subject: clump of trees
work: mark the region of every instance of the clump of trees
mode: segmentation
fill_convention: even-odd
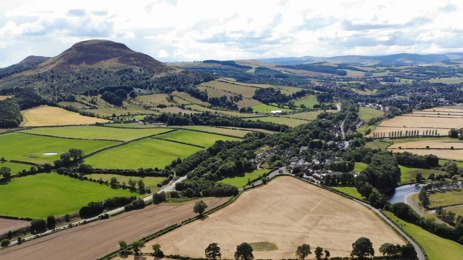
[[[268,122],[259,121],[247,120],[237,117],[228,116],[226,115],[208,112],[204,112],[199,114],[173,113],[163,113],[158,116],[146,116],[143,122],[148,123],[160,122],[165,123],[169,125],[197,125],[220,126],[228,126],[248,128],[255,128],[264,129],[272,131],[285,131],[289,129],[289,127],[285,125]]]
[[[20,111],[21,110],[20,106],[16,100],[11,98],[2,101],[0,101],[0,127],[3,128],[11,128],[18,127],[21,123],[23,119],[23,118]]]
[[[424,168],[426,169],[439,166],[439,159],[437,156],[433,155],[417,155],[407,152],[402,152],[404,153],[399,153],[395,154],[395,157],[398,163],[398,164],[409,167],[418,168]]]
[[[106,199],[104,202],[91,202],[84,206],[79,210],[79,215],[83,218],[89,218],[94,217],[100,214],[105,210],[109,210],[126,205],[130,203],[132,203],[137,200],[135,196],[130,196],[132,197],[114,197]],[[143,202],[143,206],[144,208],[144,204]]]

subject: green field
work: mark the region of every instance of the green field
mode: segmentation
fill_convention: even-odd
[[[24,170],[29,171],[31,167],[33,167],[32,165],[15,163],[7,162],[0,162],[0,168],[2,167],[6,167],[11,169],[11,174],[14,175],[15,175],[20,172]]]
[[[235,186],[235,187],[240,188],[244,186],[248,183],[248,180],[254,180],[263,175],[269,172],[269,170],[267,169],[258,169],[260,170],[256,170],[251,173],[247,173],[243,176],[238,176],[229,178],[225,178],[219,182],[223,183]]]
[[[365,148],[374,149],[376,149],[384,151],[388,148],[387,147],[393,144],[392,142],[380,141],[375,141],[371,142],[367,142],[365,145]]]
[[[120,128],[111,127],[91,126],[70,126],[68,127],[57,127],[35,128],[23,131],[21,132],[30,133],[44,135],[49,135],[53,136],[71,138],[92,139],[115,140],[124,141],[128,141],[151,135],[159,134],[172,130],[167,128],[142,128],[138,129]]]
[[[364,199],[361,194],[357,191],[356,187],[339,187],[333,186],[332,189],[339,191],[345,194],[349,195],[353,197],[361,200]]]
[[[455,206],[444,208],[448,211],[454,212],[457,215],[463,216],[463,205],[457,205],[459,206]]]
[[[260,104],[252,106],[254,112],[261,113],[271,113],[271,111],[274,111],[279,110],[284,112],[288,112],[292,111],[292,110],[285,108],[281,108],[274,106],[272,106],[264,104]]]
[[[194,131],[184,130],[175,131],[161,135],[159,138],[187,143],[200,146],[207,147],[212,146],[215,142],[219,140],[228,141],[232,141],[241,140],[237,138],[221,135],[206,133]]]
[[[142,179],[145,185],[145,187],[150,188],[151,192],[153,193],[153,192],[158,190],[157,184],[162,182],[162,181],[166,179],[165,177],[142,177],[144,178],[133,176],[127,176],[112,174],[87,174],[89,175],[85,175],[85,177],[96,180],[100,180],[107,181],[109,182],[112,177],[116,177],[116,178],[121,185],[124,181],[127,185],[129,180],[130,179],[134,180],[138,182],[139,179]]]
[[[116,148],[107,150],[85,159],[85,163],[91,165],[95,168],[110,169],[128,169],[151,168],[163,168],[179,157],[184,158],[202,149],[201,148],[157,139],[150,138],[130,143]]]
[[[429,196],[430,203],[429,208],[443,207],[451,205],[463,204],[463,189],[455,189],[451,190],[446,190],[442,191],[428,192]]]
[[[8,147],[8,149],[0,149],[0,157],[3,157],[8,160],[16,160],[42,164],[45,163],[53,163],[53,161],[59,159],[60,154],[67,151],[72,148],[81,149],[86,154],[99,150],[105,147],[109,147],[117,144],[117,142],[107,141],[78,140],[76,139],[65,139],[41,136],[36,136],[18,133],[13,133],[7,134],[0,135],[0,147]],[[55,155],[47,156],[43,153],[58,153]]]
[[[359,110],[359,116],[363,121],[368,122],[370,119],[383,116],[384,114],[384,112],[371,108],[364,107],[360,107]]]
[[[132,196],[137,194],[121,189],[112,189],[107,186],[87,181],[83,181],[60,175],[54,173],[42,174],[12,179],[11,182],[5,185],[0,185],[0,215],[33,218],[45,218],[49,215],[60,216],[70,213],[77,212],[83,206],[92,201],[101,201],[107,198],[117,196]]]
[[[361,172],[367,168],[368,164],[361,162],[355,162],[354,169],[355,172]]]
[[[399,184],[401,185],[416,182],[416,177],[418,173],[422,174],[423,178],[427,180],[431,173],[435,173],[435,176],[442,175],[446,175],[447,173],[443,171],[440,170],[428,169],[412,168],[400,165],[399,166],[399,167],[401,171],[401,180]]]
[[[280,116],[283,117],[298,119],[310,121],[317,119],[317,116],[323,112],[322,110],[317,110],[319,111],[314,111],[297,113],[285,115]],[[328,113],[330,113],[334,111],[335,110],[327,110]]]
[[[294,101],[294,104],[298,106],[303,105],[307,107],[308,108],[313,108],[314,105],[319,104],[318,99],[317,101],[316,95],[309,95],[298,99]]]
[[[283,124],[288,126],[291,127],[295,127],[303,124],[307,124],[308,122],[304,120],[297,119],[284,117],[278,116],[270,116],[266,117],[262,117],[252,118],[248,120],[257,121],[270,122],[279,124]]]
[[[454,241],[442,238],[427,231],[418,226],[404,221],[395,216],[393,213],[387,211],[383,211],[384,214],[409,235],[422,247],[429,260],[450,260],[459,259],[463,254],[463,246]]]

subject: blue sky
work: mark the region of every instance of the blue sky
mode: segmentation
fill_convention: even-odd
[[[321,0],[191,0],[135,0],[129,1],[101,0],[58,1],[52,0],[5,0],[0,2],[0,68],[19,62],[29,55],[55,56],[79,41],[91,39],[106,39],[124,43],[133,50],[145,53],[161,61],[188,61],[210,59],[242,59],[299,56],[331,56],[357,54],[364,55],[379,55],[405,52],[414,53],[439,53],[463,51],[463,1],[409,0],[365,0],[361,1]]]

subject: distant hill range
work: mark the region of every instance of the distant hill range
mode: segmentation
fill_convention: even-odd
[[[441,63],[450,64],[454,62],[459,63],[463,62],[463,53],[432,54],[414,54],[402,53],[398,54],[379,56],[369,56],[353,55],[329,57],[312,57],[314,56],[296,57],[274,58],[258,59],[260,61],[277,65],[293,65],[317,63],[325,62],[337,64],[346,64],[366,66],[375,65],[408,65],[431,64]]]

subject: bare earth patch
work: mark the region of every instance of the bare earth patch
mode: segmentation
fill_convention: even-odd
[[[219,243],[223,258],[232,258],[237,245],[243,242],[271,245],[275,245],[265,251],[266,246],[254,251],[254,256],[258,259],[281,259],[294,258],[296,248],[303,243],[308,243],[313,248],[320,246],[331,251],[331,256],[349,256],[352,249],[352,244],[360,237],[364,236],[369,238],[373,243],[376,253],[383,243],[404,244],[403,240],[394,231],[367,208],[353,201],[291,177],[280,177],[265,186],[243,193],[237,201],[201,221],[196,221],[147,243],[144,252],[150,252],[152,245],[159,243],[165,254],[175,254],[192,257],[204,257],[204,249],[211,243]]]
[[[10,219],[0,218],[0,234],[4,234],[8,232],[8,231],[12,231],[16,230],[20,228],[26,227],[30,225],[30,223],[29,221],[17,220]]]
[[[109,122],[109,120],[102,119],[93,117],[83,116],[77,113],[68,111],[64,109],[56,107],[46,106],[42,106],[34,108],[23,111],[23,115],[24,119],[22,126],[42,126],[65,125],[77,125],[94,124],[98,122],[103,123]]]
[[[91,223],[70,229],[24,243],[22,245],[0,250],[0,259],[96,259],[114,251],[119,248],[118,241],[123,240],[129,243],[156,232],[174,224],[195,216],[193,209],[194,201],[174,205],[168,204],[163,204],[155,206],[149,206],[145,209],[128,212],[108,219]],[[203,200],[209,205],[209,208],[213,208],[225,202],[228,198],[207,198]]]

